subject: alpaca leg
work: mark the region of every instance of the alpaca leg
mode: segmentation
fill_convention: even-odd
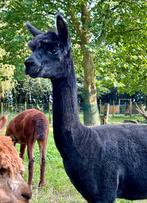
[[[38,141],[40,153],[40,162],[41,160],[40,167],[40,178],[39,187],[41,187],[45,185],[45,178],[44,180],[45,172],[45,163],[46,165],[45,158],[46,150],[46,146],[45,142],[40,142]]]
[[[32,183],[33,174],[34,166],[34,162],[33,153],[33,149],[34,145],[32,144],[28,144],[27,146],[27,150],[29,162],[28,167],[29,174],[28,175],[28,183],[31,187]]]
[[[27,144],[21,144],[20,147],[20,159],[21,157],[24,161],[24,156],[26,145]]]

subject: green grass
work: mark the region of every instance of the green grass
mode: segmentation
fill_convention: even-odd
[[[67,202],[74,203],[84,203],[84,201],[80,196],[79,194],[74,188],[70,182],[65,172],[63,167],[62,160],[55,146],[53,137],[52,128],[50,128],[49,140],[48,141],[47,151],[46,162],[47,162],[46,167],[46,177],[45,175],[46,180],[46,184],[44,188],[40,189],[39,190],[37,186],[39,181],[39,173],[40,169],[39,162],[39,151],[37,143],[36,143],[34,152],[35,164],[34,168],[33,189],[33,195],[32,202],[35,203],[69,203]],[[26,169],[25,172],[25,178],[27,181],[27,164],[28,162],[27,155],[25,155],[25,159],[24,161]]]
[[[116,124],[123,123],[124,120],[131,120],[138,121],[139,120],[141,122],[145,121],[144,120],[144,118],[140,115],[136,114],[136,115],[129,116],[128,114],[127,116],[120,114],[115,114],[114,116],[110,115],[109,122],[111,124]]]
[[[79,193],[76,190],[70,182],[69,179],[66,174],[63,167],[62,160],[58,152],[54,143],[52,127],[50,126],[49,138],[48,141],[46,161],[46,173],[45,177],[46,181],[46,185],[42,188],[41,189],[37,187],[37,186],[39,182],[39,173],[40,169],[39,160],[39,151],[37,143],[36,143],[34,152],[35,162],[34,170],[33,185],[32,191],[33,191],[32,203],[86,203]],[[118,115],[114,117],[110,117],[110,123],[122,123],[124,119],[130,119],[130,117],[122,116]],[[28,172],[27,167],[28,163],[28,159],[26,153],[25,156],[24,163],[26,171],[25,172],[24,177],[26,181]],[[118,203],[132,203],[129,201],[121,200],[117,200]],[[134,116],[133,115],[132,120],[137,119],[141,120],[141,116]],[[9,119],[13,117],[15,115],[10,114],[11,115],[8,115]],[[147,201],[139,201],[142,203],[147,203]],[[17,145],[17,149],[19,149],[19,145]]]

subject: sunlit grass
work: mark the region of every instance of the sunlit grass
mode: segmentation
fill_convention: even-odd
[[[124,120],[130,120],[143,122],[144,120],[144,119],[141,115],[137,114],[130,116],[131,115],[126,115],[126,116],[122,114],[115,114],[114,116],[112,115],[109,116],[109,123],[112,124],[116,124],[123,123]]]
[[[46,184],[44,188],[40,189],[39,190],[37,186],[39,181],[39,173],[40,169],[39,162],[39,150],[36,142],[34,153],[35,161],[33,184],[33,195],[32,202],[35,203],[64,203],[68,202],[73,203],[83,203],[85,202],[78,192],[75,189],[70,182],[69,179],[66,174],[63,167],[62,160],[55,146],[53,137],[52,128],[50,128],[49,140],[48,141],[46,160]],[[28,164],[27,156],[25,156],[25,160],[24,161],[26,169],[25,174],[25,178],[27,181],[27,162]]]

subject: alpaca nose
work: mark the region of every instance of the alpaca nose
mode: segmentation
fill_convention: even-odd
[[[35,66],[35,63],[33,59],[31,58],[27,58],[29,59],[26,59],[24,63],[26,68],[25,71],[26,75],[29,75],[31,67]]]
[[[21,195],[24,200],[27,201],[31,199],[32,195],[32,193],[30,189],[28,187],[28,191],[26,188],[24,191],[22,191]]]
[[[31,66],[35,65],[34,60],[31,58],[27,58],[24,63],[26,67],[27,69],[27,67],[31,67]]]

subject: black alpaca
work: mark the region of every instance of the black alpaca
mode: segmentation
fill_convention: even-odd
[[[56,18],[57,33],[49,31],[45,33],[40,32],[30,24],[28,22],[26,25],[29,31],[33,34],[34,38],[29,44],[29,46],[32,51],[32,55],[25,61],[26,73],[27,74],[34,78],[39,77],[50,78],[53,86],[53,121],[54,137],[56,145],[63,159],[65,169],[71,181],[76,188],[89,203],[113,203],[117,197],[133,200],[138,199],[143,199],[147,198],[147,125],[133,125],[129,124],[117,125],[108,125],[89,128],[82,125],[79,121],[77,102],[77,98],[76,81],[71,54],[71,46],[67,27],[65,22],[59,13]]]

